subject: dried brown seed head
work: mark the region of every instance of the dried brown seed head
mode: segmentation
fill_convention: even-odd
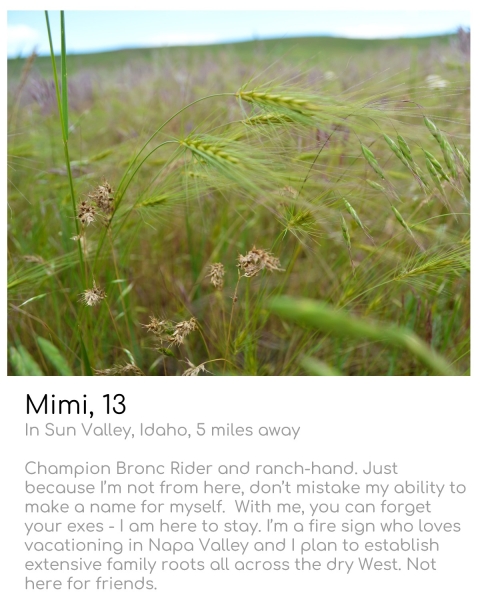
[[[265,269],[269,271],[282,271],[279,259],[274,256],[269,252],[261,249],[252,248],[245,256],[239,255],[237,267],[244,272],[243,276],[248,278],[256,276],[261,271]]]
[[[88,197],[97,205],[97,207],[101,210],[107,215],[113,212],[114,204],[114,192],[112,188],[108,182],[105,179],[103,185],[99,185]]]
[[[183,344],[186,336],[187,336],[198,328],[198,323],[196,319],[192,317],[189,321],[183,321],[176,324],[173,334],[169,336],[168,341],[172,344],[177,346]]]
[[[82,224],[82,225],[87,226],[95,221],[96,212],[94,207],[86,201],[82,201],[79,207],[78,212],[78,218]]]
[[[280,194],[281,196],[285,196],[293,198],[297,198],[298,194],[298,193],[295,189],[290,186],[285,186],[281,191],[280,189]]]
[[[161,336],[167,330],[172,327],[171,321],[161,320],[153,316],[151,316],[148,324],[142,325],[146,330],[155,335]]]
[[[176,323],[168,320],[161,320],[152,316],[148,324],[142,326],[154,335],[156,339],[162,343],[166,342],[170,345],[180,345],[184,343],[185,337],[198,328],[198,321],[193,317],[189,320]]]
[[[211,283],[215,288],[220,290],[223,288],[225,271],[223,263],[215,263],[209,266],[207,275],[210,279]]]
[[[99,185],[93,192],[88,195],[89,199],[95,204],[97,208],[102,214],[105,226],[106,224],[107,226],[114,212],[114,191],[108,182],[105,179],[103,185]]]
[[[210,373],[205,367],[204,363],[197,366],[196,366],[187,358],[186,362],[189,366],[189,368],[185,370],[182,374],[182,376],[198,376],[200,372],[200,371]]]
[[[44,264],[45,260],[40,256],[36,255],[24,255],[23,258],[24,261],[30,263]]]
[[[130,363],[123,365],[114,365],[111,368],[102,370],[96,370],[94,371],[97,376],[143,376],[144,374],[136,365]]]
[[[96,286],[95,280],[93,283],[93,287],[80,294],[81,300],[85,305],[90,306],[94,306],[106,298],[106,294],[105,291]]]

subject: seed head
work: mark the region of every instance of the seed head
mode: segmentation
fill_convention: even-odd
[[[29,263],[44,264],[45,260],[40,256],[36,255],[24,255],[23,258],[24,261]]]
[[[298,194],[298,193],[295,189],[290,186],[286,186],[279,192],[281,196],[285,196],[293,198],[297,198]]]
[[[242,122],[248,125],[253,125],[262,124],[266,125],[273,124],[282,124],[293,121],[288,115],[279,113],[268,113],[264,114],[256,115],[255,116],[245,119]]]
[[[281,94],[274,94],[252,90],[249,91],[239,90],[236,95],[243,100],[250,103],[267,107],[284,108],[297,113],[304,114],[320,111],[321,107],[313,102],[308,98],[294,97]]]
[[[367,179],[366,180],[367,182],[372,188],[385,193],[386,192],[385,187],[380,184],[371,180]]]
[[[187,358],[186,362],[189,366],[182,374],[182,376],[198,376],[200,371],[210,373],[208,372],[203,364],[196,366]]]
[[[347,224],[342,214],[341,218],[341,222],[342,234],[345,241],[348,249],[351,250],[351,240]]]
[[[185,337],[198,328],[198,323],[196,319],[192,317],[190,320],[177,323],[167,320],[161,320],[152,316],[148,324],[142,326],[154,335],[157,341],[163,344],[168,342],[170,346],[171,344],[179,346],[184,343]],[[162,347],[158,347],[157,350],[161,351],[166,350]],[[166,354],[171,355],[169,350]]]
[[[424,153],[427,160],[427,165],[429,164],[428,161],[430,161],[430,162],[438,173],[441,179],[446,180],[444,181],[449,181],[448,175],[445,172],[442,166],[436,158],[429,152],[425,150],[424,149]]]
[[[165,332],[172,327],[171,321],[161,320],[151,315],[149,323],[142,326],[145,328],[151,333],[158,336],[162,336]]]
[[[225,151],[223,147],[218,143],[216,144],[201,138],[190,137],[187,139],[182,141],[182,144],[186,147],[196,156],[203,159],[210,158],[219,162],[222,164],[225,162],[235,164],[239,164],[239,159]]]
[[[113,196],[114,192],[112,188],[108,182],[105,179],[103,185],[100,185],[88,196],[105,215],[105,216],[110,217],[113,212],[114,208],[114,198]]]
[[[244,271],[243,276],[248,278],[256,276],[261,270],[265,269],[269,271],[284,271],[281,267],[279,259],[273,256],[269,251],[254,248],[248,252],[245,256],[239,255],[237,267]]]
[[[78,218],[82,224],[82,225],[87,226],[95,221],[95,217],[96,213],[95,208],[88,202],[84,200],[81,203],[79,207]]]
[[[413,162],[413,158],[411,152],[411,151],[406,141],[401,135],[397,135],[398,146],[399,146],[402,153],[408,161],[412,163]]]
[[[362,144],[361,143],[361,148],[365,158],[375,172],[383,179],[385,179],[384,174],[380,166],[373,153],[369,148]]]
[[[97,287],[95,281],[93,281],[93,287],[80,294],[81,300],[85,305],[90,306],[94,306],[106,298],[106,294],[105,291]]]
[[[407,159],[404,155],[400,148],[388,135],[384,134],[384,138],[387,143],[392,151],[403,164],[408,168],[409,168],[409,164]]]
[[[115,365],[108,369],[99,370],[95,370],[95,374],[98,376],[143,376],[144,374],[137,366],[131,363],[123,365]]]
[[[397,220],[401,225],[404,229],[406,229],[410,234],[410,229],[399,211],[392,204],[391,206],[392,210]]]
[[[211,283],[215,288],[220,290],[223,288],[225,271],[223,263],[215,263],[209,266],[207,275],[210,279]]]
[[[470,183],[470,163],[468,160],[460,150],[455,146],[455,148],[456,152],[461,164],[464,171],[464,173]]]
[[[185,337],[198,328],[198,321],[193,317],[187,321],[183,321],[176,324],[172,335],[169,336],[168,340],[171,344],[179,346],[184,343]]]

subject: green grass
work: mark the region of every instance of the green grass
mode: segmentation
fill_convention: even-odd
[[[389,41],[324,38],[286,39],[192,48],[130,50],[98,54],[9,61],[9,370],[16,375],[118,374],[177,375],[187,372],[203,375],[402,375],[469,374],[469,64],[454,36]],[[246,278],[236,264],[255,246],[280,259],[281,271],[267,261],[255,276]],[[113,188],[92,225],[84,226],[77,217],[84,202],[92,206],[105,179]],[[210,264],[221,263],[226,267],[223,288],[213,288],[207,276]],[[94,307],[82,304],[80,295],[94,287],[102,293]],[[178,345],[174,342],[186,321],[195,324]],[[432,87],[431,74],[444,81],[444,87]],[[68,50],[68,22],[64,47]]]

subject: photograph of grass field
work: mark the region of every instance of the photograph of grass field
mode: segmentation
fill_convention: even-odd
[[[257,376],[262,375],[410,376],[414,375],[470,375],[470,216],[470,33],[464,30],[449,35],[379,40],[326,37],[284,38],[199,46],[144,48],[89,54],[69,54],[69,14],[61,14],[61,53],[55,56],[49,15],[44,22],[53,55],[12,58],[8,61],[8,350],[9,375]]]

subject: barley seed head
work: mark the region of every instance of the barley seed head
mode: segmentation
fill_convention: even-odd
[[[247,125],[259,125],[282,124],[294,122],[288,114],[274,113],[267,113],[253,116],[243,120],[242,122]]]
[[[385,187],[380,184],[371,180],[367,179],[366,180],[366,181],[372,188],[385,193],[386,192]]]
[[[236,165],[239,163],[239,159],[226,151],[220,142],[215,143],[206,139],[200,138],[190,137],[180,142],[186,147],[195,155],[205,158],[210,158],[222,162],[231,163]]]
[[[401,135],[397,135],[397,139],[400,149],[405,157],[409,162],[413,162],[413,158],[411,152],[411,151],[405,139]]]
[[[372,151],[367,147],[363,143],[361,146],[362,152],[367,161],[375,172],[383,179],[385,179],[384,173],[381,168]]]
[[[341,222],[342,234],[347,246],[350,251],[351,248],[351,240],[347,224],[342,214],[341,216]]]

